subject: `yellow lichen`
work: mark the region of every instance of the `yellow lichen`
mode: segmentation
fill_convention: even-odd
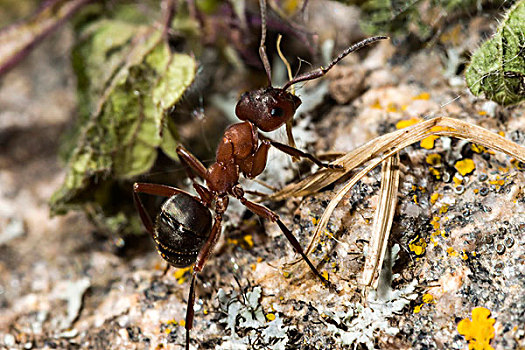
[[[518,159],[514,158],[513,157],[510,161],[513,167],[514,167],[519,170],[525,170],[525,163],[520,162]]]
[[[472,145],[471,143],[471,150],[479,154],[485,152],[486,150],[487,149],[483,146],[479,145],[473,143]]]
[[[412,119],[402,120],[395,124],[397,129],[402,129],[413,125],[418,123],[422,121],[422,119],[418,118],[410,118]]]
[[[179,284],[183,284],[186,280],[186,274],[191,271],[192,267],[190,266],[191,267],[177,269],[173,274],[173,275]]]
[[[454,184],[457,186],[461,185],[463,181],[464,180],[457,177],[455,175],[452,180],[453,180]]]
[[[422,93],[418,95],[413,97],[412,99],[415,100],[429,100],[430,98],[430,94],[425,92],[423,93]]]
[[[328,280],[328,278],[329,276],[327,271],[323,271],[321,274],[324,279]]]
[[[379,101],[377,99],[374,103],[374,104],[371,105],[371,108],[377,109],[381,109],[382,107]]]
[[[268,321],[272,321],[275,320],[276,317],[274,313],[269,313],[265,315],[267,316],[266,317]]]
[[[415,306],[413,312],[415,314],[419,313],[420,312],[423,305],[424,304],[420,304],[420,305]]]
[[[253,239],[252,235],[245,235],[243,238],[247,245],[251,248],[254,246]]]
[[[505,136],[505,132],[501,131],[499,131],[498,134],[499,135],[503,137]]]
[[[417,255],[419,256],[420,255],[424,254],[427,244],[423,238],[417,238],[417,237],[410,243],[409,244],[409,249]]]
[[[387,106],[386,111],[389,112],[398,112],[398,110],[397,106],[393,103],[389,103]]]
[[[437,193],[433,193],[430,198],[431,204],[435,204],[440,197],[441,196],[440,194],[436,192]]]
[[[432,175],[436,177],[435,178],[439,180],[441,178],[441,174],[440,171],[432,167],[430,167],[429,170]]]
[[[433,149],[434,147],[435,140],[439,138],[439,136],[431,135],[422,140],[421,139],[420,145],[422,148],[429,149]]]
[[[418,202],[418,198],[416,194],[413,195],[413,200],[415,204],[420,204]]]
[[[427,304],[431,303],[435,303],[435,301],[433,295],[428,293],[425,293],[422,298],[423,302]]]
[[[447,252],[450,256],[454,257],[457,256],[457,251],[455,251],[455,249],[451,247],[449,247],[448,249],[447,247]]]
[[[461,259],[466,260],[468,259],[468,256],[463,250],[460,254]]]
[[[185,320],[181,320],[180,319],[179,324],[181,327],[185,327],[186,323],[186,321]]]
[[[432,153],[434,154],[429,154],[426,158],[427,165],[428,164],[434,166],[440,166],[441,164],[441,155],[436,153]]]
[[[475,168],[475,164],[473,160],[469,158],[456,162],[455,167],[458,172],[463,176],[464,176],[472,172]]]
[[[495,322],[495,319],[489,318],[491,311],[483,307],[476,307],[472,312],[472,321],[467,318],[460,321],[457,326],[458,332],[465,337],[465,339],[469,341],[469,349],[478,350],[494,350],[490,345],[490,341],[495,336],[495,330],[493,326]]]

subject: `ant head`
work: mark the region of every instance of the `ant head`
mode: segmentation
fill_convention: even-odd
[[[293,117],[297,108],[301,105],[301,100],[296,96],[284,89],[269,87],[269,88],[247,92],[242,95],[236,106],[235,112],[238,118],[242,120],[247,120],[251,122],[263,131],[267,132],[275,130],[281,126]]]

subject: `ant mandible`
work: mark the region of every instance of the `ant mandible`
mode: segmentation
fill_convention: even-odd
[[[241,173],[248,178],[253,178],[262,173],[266,166],[268,150],[272,146],[291,156],[306,158],[322,168],[338,168],[338,166],[324,163],[314,156],[290,146],[272,140],[259,133],[258,129],[267,132],[278,129],[293,117],[301,102],[300,98],[286,90],[294,84],[322,77],[336,64],[348,54],[378,40],[387,39],[384,35],[365,39],[349,47],[326,66],[300,75],[290,80],[281,88],[273,87],[271,83],[271,71],[265,48],[266,24],[266,0],[260,0],[261,14],[261,39],[259,51],[269,82],[269,87],[244,93],[237,104],[235,110],[236,116],[244,122],[231,125],[226,129],[217,149],[215,162],[208,169],[194,156],[182,146],[178,146],[176,151],[188,174],[198,195],[194,196],[180,189],[165,185],[145,183],[135,183],[133,189],[133,197],[142,221],[147,231],[154,239],[158,253],[172,266],[179,268],[194,264],[186,312],[186,350],[190,347],[190,331],[193,326],[196,276],[204,267],[220,236],[223,214],[227,209],[230,195],[240,201],[248,210],[261,217],[276,223],[294,248],[301,256],[315,275],[327,286],[336,289],[320,273],[305,254],[299,242],[274,211],[245,198],[243,189],[238,182]],[[138,193],[168,197],[162,206],[154,224],[142,203]],[[207,186],[201,185],[195,181],[195,175],[204,180]],[[215,212],[213,223],[210,208]]]

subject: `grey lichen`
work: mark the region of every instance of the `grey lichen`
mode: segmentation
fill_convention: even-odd
[[[276,313],[274,319],[268,322],[264,314],[260,301],[262,294],[262,287],[254,287],[252,290],[240,295],[236,292],[228,294],[221,288],[218,292],[217,297],[219,301],[220,307],[226,314],[219,322],[226,324],[226,329],[228,334],[223,337],[224,342],[216,349],[235,349],[239,350],[252,348],[255,346],[263,348],[271,346],[272,349],[284,349],[288,341],[287,331],[292,327],[283,326],[283,320]]]
[[[342,311],[334,312],[329,309],[321,310],[325,315],[335,321],[327,324],[328,330],[334,334],[339,336],[340,340],[343,345],[363,345],[370,349],[376,348],[374,343],[379,332],[385,333],[390,336],[396,336],[399,332],[399,328],[391,326],[390,320],[394,318],[413,300],[417,298],[415,291],[417,280],[415,279],[403,288],[396,290],[392,289],[391,284],[391,278],[399,276],[382,273],[382,280],[378,291],[370,291],[365,302],[361,303],[353,303],[349,302],[345,303],[346,311]],[[384,266],[383,269],[391,270],[391,264],[395,262],[400,249],[397,244],[392,248],[391,259],[386,259],[385,264],[388,260],[388,266]]]

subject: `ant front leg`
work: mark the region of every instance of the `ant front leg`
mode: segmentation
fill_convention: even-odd
[[[200,251],[194,264],[192,277],[188,299],[185,328],[186,330],[186,350],[189,350],[190,340],[190,331],[193,327],[194,314],[195,292],[196,277],[198,273],[200,273],[204,267],[216,244],[220,236],[222,224],[222,215],[227,208],[229,200],[227,196],[217,198],[215,220],[210,235]]]
[[[258,204],[250,201],[244,197],[244,191],[238,186],[232,189],[232,194],[246,207],[255,214],[261,217],[276,223],[284,234],[295,250],[303,259],[308,265],[311,270],[321,281],[324,284],[337,293],[338,292],[336,286],[327,280],[317,269],[304,252],[299,242],[290,230],[286,227],[277,214],[264,206]]]
[[[213,194],[205,187],[196,182],[195,178],[195,174],[202,179],[206,181],[207,175],[207,170],[203,164],[192,154],[185,148],[181,145],[179,145],[176,150],[177,153],[182,164],[184,164],[188,177],[192,180],[193,186],[201,198],[204,203],[208,206],[210,206],[213,199]]]
[[[293,157],[305,158],[310,160],[315,164],[322,168],[335,169],[341,169],[344,167],[339,164],[333,164],[325,163],[320,160],[312,154],[305,152],[293,147],[283,144],[260,135],[260,136],[269,141],[272,146],[289,155]]]

